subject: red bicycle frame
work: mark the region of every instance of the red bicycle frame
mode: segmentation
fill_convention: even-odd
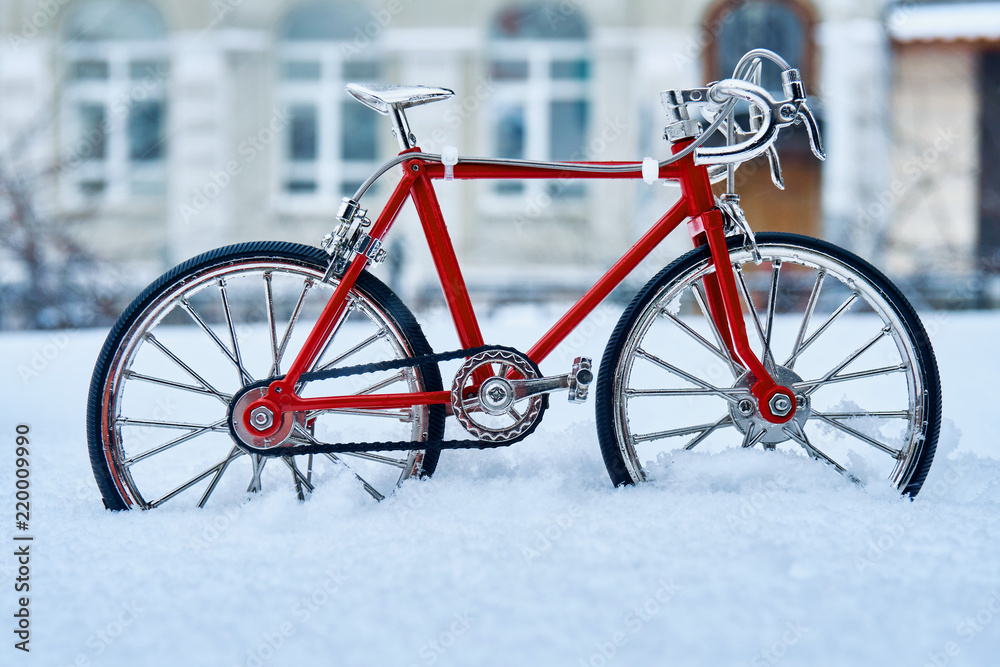
[[[728,253],[722,212],[716,207],[706,166],[696,166],[691,155],[659,168],[659,178],[679,181],[682,197],[608,270],[586,294],[533,345],[526,355],[537,365],[590,314],[635,267],[684,220],[688,220],[689,231],[696,246],[708,245],[715,270],[704,277],[709,309],[731,357],[742,362],[755,379],[751,389],[765,418],[774,423],[787,422],[792,416],[774,416],[768,403],[779,392],[794,401],[791,392],[774,381],[750,347]],[[485,342],[431,181],[445,178],[444,164],[415,155],[402,163],[403,175],[371,230],[370,237],[382,241],[409,197],[416,208],[462,348],[481,347]],[[382,409],[451,403],[450,391],[386,394],[330,396],[303,398],[294,391],[302,374],[313,366],[346,310],[347,296],[369,260],[360,253],[350,264],[285,377],[270,384],[267,394],[244,411],[245,421],[257,406],[267,407],[275,415],[274,424],[267,432],[254,428],[264,437],[279,429],[283,412],[340,409]],[[452,167],[454,179],[548,179],[559,177],[586,179],[642,179],[642,169],[617,172],[577,170],[584,166],[633,165],[625,162],[573,162],[573,172],[559,172],[549,167],[526,164],[480,164],[460,162]],[[691,139],[674,144],[675,154],[691,144]],[[420,154],[420,148],[412,148],[399,154]]]

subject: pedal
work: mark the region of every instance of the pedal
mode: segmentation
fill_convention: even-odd
[[[577,357],[574,361],[569,377],[568,394],[568,400],[572,403],[584,403],[587,398],[590,385],[594,378],[592,370],[592,362],[591,358],[585,357]]]

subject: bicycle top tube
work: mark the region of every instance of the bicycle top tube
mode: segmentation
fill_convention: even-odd
[[[458,157],[460,163],[488,166],[526,167],[564,172],[599,173],[617,174],[641,171],[643,162],[629,162],[612,164],[593,162],[561,162],[514,159],[467,157]],[[363,182],[353,196],[353,201],[359,201],[367,191],[378,179],[392,168],[406,161],[415,159],[431,162],[442,162],[442,155],[413,150],[403,152],[385,163]],[[729,110],[735,106],[736,100],[732,99],[726,105],[714,121],[692,143],[670,157],[657,162],[660,169],[678,162],[688,156],[707,141],[710,136],[724,123]]]

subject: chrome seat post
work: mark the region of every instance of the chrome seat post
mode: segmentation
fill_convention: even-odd
[[[396,106],[391,107],[390,115],[393,126],[393,134],[397,139],[401,151],[411,149],[417,145],[416,137],[409,128],[404,109]]]

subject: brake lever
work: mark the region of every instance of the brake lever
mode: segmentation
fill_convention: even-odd
[[[817,159],[822,160],[826,160],[826,155],[822,145],[820,133],[816,119],[804,100],[799,104],[796,122],[802,122],[805,126],[809,138],[811,150]]]
[[[776,147],[773,143],[766,151],[770,169],[771,180],[780,191],[785,189],[780,163],[779,155]],[[752,133],[756,133],[759,129],[763,120],[763,112],[757,107],[751,104],[750,109],[750,128]],[[752,67],[750,77],[751,82],[759,85],[760,69],[759,58]]]

